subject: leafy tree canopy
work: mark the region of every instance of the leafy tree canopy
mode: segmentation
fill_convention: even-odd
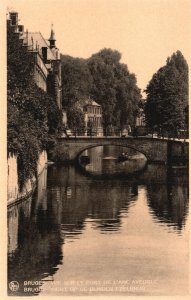
[[[103,126],[106,127],[110,125],[118,126],[122,127],[128,123],[134,125],[135,117],[138,107],[138,103],[141,98],[140,90],[137,86],[135,75],[130,73],[127,67],[127,65],[120,63],[121,55],[118,51],[110,49],[103,49],[97,53],[92,55],[89,59],[84,59],[74,58],[67,56],[62,56],[62,72],[63,94],[63,105],[67,109],[82,100],[90,96],[94,100],[102,106],[103,116]]]
[[[85,59],[75,58],[65,55],[61,55],[62,69],[62,83],[63,87],[62,96],[63,97],[62,104],[65,108],[71,107],[78,101],[84,98],[89,96],[92,82],[92,78],[86,61]]]
[[[75,132],[77,129],[81,129],[82,133],[85,127],[85,123],[84,116],[82,109],[76,106],[72,107],[69,107],[67,112],[68,124],[69,128],[73,129]]]
[[[149,128],[153,128],[153,127],[162,129],[171,132],[175,132],[179,129],[184,129],[188,128],[188,65],[185,59],[180,51],[176,51],[178,52],[172,54],[172,56],[167,59],[166,65],[159,69],[153,76],[148,85],[146,89],[147,99],[145,107],[145,112],[146,122]]]

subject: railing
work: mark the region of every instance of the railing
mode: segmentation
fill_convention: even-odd
[[[149,131],[146,127],[142,126],[135,127],[128,131],[127,129],[123,129],[115,126],[111,127],[112,126],[108,127],[107,127],[101,131],[100,128],[86,128],[88,129],[80,128],[75,128],[72,130],[68,130],[69,133],[67,133],[67,130],[64,131],[62,136],[65,137],[80,137],[84,136],[91,137],[115,137],[113,136],[118,137],[124,138],[129,136],[130,137],[139,137],[143,136],[152,138],[156,138],[172,140],[183,140],[185,141],[188,137],[188,132],[186,131],[179,131],[175,132],[169,131],[157,132],[153,130],[154,131]]]

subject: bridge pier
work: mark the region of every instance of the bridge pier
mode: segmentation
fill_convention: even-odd
[[[167,160],[168,164],[172,164],[176,163],[180,164],[178,163],[184,164],[188,163],[189,157],[189,150],[188,143],[175,141],[171,140],[169,140],[168,143],[168,151]]]

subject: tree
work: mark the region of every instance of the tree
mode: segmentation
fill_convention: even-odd
[[[178,51],[171,56],[171,57],[167,59],[166,65],[158,70],[153,76],[146,89],[147,99],[145,107],[145,114],[147,126],[152,129],[153,127],[167,131],[171,133],[176,134],[179,129],[188,128],[188,113],[187,115],[188,107],[188,65],[181,52]]]
[[[75,107],[69,107],[67,111],[67,115],[68,123],[69,128],[73,129],[75,132],[79,134],[84,132],[85,128],[85,124],[84,115],[83,111],[78,107],[74,106]]]
[[[88,67],[87,62],[85,59],[78,58],[74,58],[70,56],[65,55],[61,55],[62,69],[62,84],[63,88],[62,99],[62,106],[68,108],[68,107],[72,107],[76,102],[89,96],[92,82],[92,78]]]
[[[63,101],[62,102],[71,117],[73,107],[78,105],[80,100],[83,107],[83,100],[90,97],[102,106],[103,118],[103,124],[105,131],[108,126],[115,126],[122,127],[128,123],[129,124],[133,125],[135,121],[135,117],[138,107],[137,105],[141,98],[140,90],[137,86],[135,75],[130,73],[128,70],[127,65],[120,63],[121,55],[117,50],[107,49],[101,49],[98,53],[94,54],[88,59],[73,58],[69,56],[61,55],[62,66]]]
[[[141,97],[140,89],[137,87],[135,75],[130,73],[128,70],[127,65],[120,63],[121,55],[117,50],[107,49],[103,49],[96,54],[92,55],[88,61],[88,65],[93,79],[93,83],[91,91],[91,95],[93,99],[99,103],[102,107],[103,113],[103,124],[105,128],[110,125],[122,127],[128,123],[132,125],[134,124],[136,112],[138,108],[138,102],[140,101]]]

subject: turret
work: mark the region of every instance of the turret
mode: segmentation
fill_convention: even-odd
[[[50,47],[51,49],[56,47],[55,44],[55,40],[56,42],[55,37],[55,35],[53,30],[53,26],[52,24],[50,39],[49,37]]]

